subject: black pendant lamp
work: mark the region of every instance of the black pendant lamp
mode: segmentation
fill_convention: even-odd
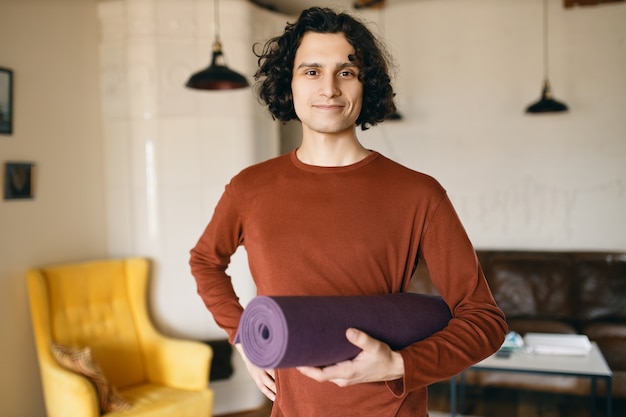
[[[544,0],[543,21],[543,52],[544,74],[544,79],[542,89],[541,98],[537,102],[530,105],[526,108],[526,113],[537,113],[560,112],[568,111],[567,105],[558,101],[553,98],[549,80],[548,79],[549,66],[548,45],[548,11],[547,0]]]
[[[249,86],[247,79],[242,75],[230,69],[226,66],[219,35],[219,0],[214,0],[215,36],[215,40],[213,44],[211,65],[205,69],[195,73],[187,81],[186,86],[193,89],[206,90],[226,90],[244,88]]]

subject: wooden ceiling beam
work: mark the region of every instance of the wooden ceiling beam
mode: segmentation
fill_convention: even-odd
[[[607,3],[622,2],[626,1],[626,0],[563,0],[564,2],[564,7],[566,8],[570,8],[576,6],[588,6],[597,5],[603,3]]]
[[[353,5],[355,9],[374,8],[380,8],[384,7],[385,3],[385,0],[355,0]]]

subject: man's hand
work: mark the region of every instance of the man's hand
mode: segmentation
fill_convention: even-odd
[[[274,370],[265,370],[258,367],[251,363],[246,356],[240,343],[236,345],[236,347],[240,354],[250,375],[259,389],[266,397],[272,401],[275,401],[276,395],[276,387]]]
[[[339,386],[347,386],[360,383],[395,380],[404,376],[404,363],[402,357],[398,352],[392,351],[388,345],[356,329],[351,328],[346,331],[346,338],[354,345],[359,347],[363,350],[353,359],[322,368],[312,367],[297,367],[301,373],[319,382],[328,381],[332,382]]]

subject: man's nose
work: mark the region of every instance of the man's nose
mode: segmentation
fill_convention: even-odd
[[[321,94],[327,97],[332,97],[340,95],[340,90],[338,87],[338,82],[340,81],[335,78],[337,77],[325,77],[322,79]]]

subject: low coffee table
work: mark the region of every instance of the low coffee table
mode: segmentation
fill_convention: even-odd
[[[513,351],[509,357],[502,357],[495,354],[469,368],[475,371],[514,372],[577,377],[585,377],[590,379],[591,387],[591,415],[596,417],[596,387],[598,378],[604,380],[606,385],[606,417],[612,417],[612,373],[596,343],[592,342],[592,349],[587,355],[581,356],[546,354],[535,354]],[[450,383],[451,392],[450,399],[451,417],[455,417],[457,413],[457,378],[451,378]],[[461,402],[464,403],[464,371],[459,376]]]

